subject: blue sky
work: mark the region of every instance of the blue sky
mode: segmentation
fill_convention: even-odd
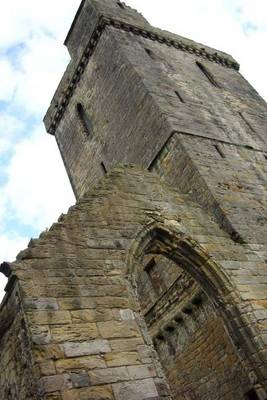
[[[14,0],[2,3],[0,18],[0,183],[1,190],[0,203],[0,261],[15,259],[17,253],[26,246],[31,237],[38,237],[40,232],[48,227],[75,201],[53,137],[45,133],[42,120],[53,94],[69,60],[68,52],[62,44],[81,0],[48,0],[44,2],[33,0]],[[263,97],[267,100],[267,81],[265,77],[267,66],[267,58],[265,54],[267,39],[267,4],[266,0],[136,0],[128,0],[127,4],[141,11],[152,24],[227,52],[233,55],[241,65],[241,72],[253,85]],[[3,294],[4,279],[0,276],[0,299]]]

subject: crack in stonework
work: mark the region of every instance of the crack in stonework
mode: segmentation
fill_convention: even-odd
[[[221,56],[219,56],[217,52],[212,53],[202,48],[184,43],[182,40],[174,40],[143,28],[138,27],[121,21],[105,17],[101,17],[95,29],[88,44],[85,49],[79,63],[67,88],[64,92],[62,97],[57,107],[57,110],[48,129],[49,134],[54,134],[59,123],[64,114],[66,108],[84,71],[87,64],[94,51],[103,32],[107,26],[111,26],[122,31],[132,33],[136,35],[150,40],[155,41],[188,53],[197,55],[199,57],[232,69],[239,70],[239,64]]]

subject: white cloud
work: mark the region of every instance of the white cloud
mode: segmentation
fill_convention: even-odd
[[[69,183],[57,150],[54,137],[45,135],[44,129],[40,128],[33,133],[33,135],[17,144],[13,149],[14,153],[9,164],[6,166],[7,182],[2,188],[0,202],[0,215],[1,219],[0,230],[2,231],[7,220],[11,216],[18,224],[26,224],[39,233],[54,222],[62,212],[66,212],[69,206],[75,202]],[[19,251],[26,247],[30,239],[27,235],[23,236],[18,234],[14,231],[6,228],[6,232],[0,234],[0,262],[5,260],[10,261],[14,260]],[[6,117],[10,119],[6,123],[11,133],[13,132],[12,127],[19,126],[19,122],[11,117]],[[4,294],[3,290],[7,280],[0,274],[0,301]],[[0,139],[0,149],[2,150],[11,143]],[[0,119],[0,124],[4,125],[2,119]]]
[[[16,79],[14,79],[14,69],[6,57],[2,59],[0,59],[0,76],[5,78],[1,80],[0,91],[0,101],[3,101],[8,102],[12,100],[16,86]]]
[[[26,47],[22,53],[20,59],[20,69],[21,73],[18,80],[18,85],[14,100],[14,104],[30,115],[34,114],[42,116],[44,114],[67,64],[69,57],[66,49],[62,46],[60,46],[58,40],[46,34],[42,33],[32,37],[27,43]]]
[[[17,219],[18,223],[30,225],[38,231],[50,226],[57,218],[74,200],[69,183],[57,150],[54,138],[45,134],[41,128],[35,131],[33,135],[19,143],[16,147],[12,158],[7,169],[8,182],[3,189],[1,199],[2,207],[1,214],[11,215]]]
[[[1,220],[0,229],[0,260],[13,260],[20,249],[25,247],[30,238],[21,236],[10,230],[8,221],[12,218],[12,230],[14,224],[27,224],[33,230],[37,232],[51,225],[57,218],[74,200],[55,142],[54,138],[45,134],[44,129],[41,128],[31,134],[27,133],[27,140],[23,136],[25,132],[25,121],[29,120],[30,116],[41,119],[41,115],[45,112],[68,61],[68,54],[62,43],[75,12],[81,0],[62,0],[41,2],[34,0],[15,1],[1,3],[0,25],[1,29],[0,42],[1,57],[0,62],[1,83],[0,88],[0,101],[4,101],[9,113],[0,113],[0,157],[12,149],[12,157],[5,166],[2,165],[0,179],[7,178],[1,188],[0,209]],[[4,278],[0,277],[0,299],[3,292]],[[6,232],[2,233],[5,226]]]
[[[10,149],[14,147],[15,141],[19,134],[24,128],[25,127],[23,122],[12,115],[2,112],[0,112],[0,156],[9,151],[10,151]]]
[[[54,137],[45,135],[44,129],[40,128],[35,131],[33,135],[17,144],[14,149],[14,154],[9,164],[6,169],[8,179],[6,185],[2,188],[0,202],[0,207],[1,227],[3,230],[3,222],[10,216],[17,221],[17,224],[26,224],[32,226],[36,232],[40,232],[51,225],[55,221],[62,212],[66,212],[69,206],[75,202],[63,165],[57,150]],[[15,259],[18,252],[26,247],[31,237],[20,235],[13,231],[7,229],[5,233],[0,233],[0,261],[11,261]],[[4,287],[6,283],[6,279],[0,274],[0,301],[4,294]]]
[[[237,7],[238,11],[238,15],[241,22],[250,22],[259,29],[263,29],[266,30],[267,28],[267,22],[266,18],[267,12],[267,2],[264,0],[238,0],[237,2],[233,2],[233,4],[239,5]]]
[[[1,29],[0,42],[1,57],[0,62],[0,76],[5,78],[1,79],[0,92],[0,101],[12,102],[14,106],[31,116],[37,113],[40,117],[44,114],[69,59],[68,52],[62,44],[67,32],[66,26],[70,25],[74,14],[79,4],[79,0],[62,0],[41,2],[34,0],[15,1],[1,4],[0,25]]]
[[[0,234],[0,256],[1,262],[4,261],[14,261],[17,255],[22,249],[26,248],[29,241],[29,238],[18,235],[16,232],[10,232],[6,235],[2,234]]]
[[[26,41],[31,36],[32,32],[36,32],[44,30],[51,33],[62,41],[66,32],[66,24],[70,25],[73,16],[79,5],[80,0],[48,0],[44,1],[28,0],[15,0],[1,3],[0,24],[1,28],[0,43],[0,49],[6,49],[10,47]]]

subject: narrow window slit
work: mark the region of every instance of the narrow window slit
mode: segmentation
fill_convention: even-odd
[[[214,145],[214,147],[218,153],[221,157],[222,158],[226,158],[225,154],[223,152],[219,146],[220,145]]]
[[[176,95],[182,103],[185,103],[184,99],[182,97],[178,91],[176,89],[175,93]]]
[[[218,88],[220,88],[220,87],[216,81],[213,76],[207,69],[204,65],[197,61],[196,60],[196,64],[201,71],[206,77],[210,82],[212,85]]]
[[[250,129],[251,131],[255,133],[255,131],[251,124],[250,124],[244,116],[242,112],[238,112],[238,113],[241,118]]]
[[[151,50],[147,48],[145,48],[145,50],[148,55],[151,59],[154,59],[154,55],[152,51],[153,50]]]
[[[87,137],[89,138],[92,132],[92,125],[89,117],[81,103],[78,103],[76,107],[77,112],[80,123],[83,130],[86,136]]]
[[[105,176],[107,174],[107,170],[105,165],[102,161],[101,164],[101,168]]]

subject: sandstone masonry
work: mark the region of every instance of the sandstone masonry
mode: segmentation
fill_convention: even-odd
[[[238,72],[238,63],[229,55],[151,26],[140,14],[123,3],[113,0],[83,0],[66,39],[71,61],[60,83],[44,120],[48,132],[55,136],[78,202],[50,228],[18,255],[14,263],[3,263],[0,268],[9,280],[0,310],[0,398],[14,400],[168,400],[250,400],[267,398],[266,346],[267,342],[266,201],[266,104]]]

